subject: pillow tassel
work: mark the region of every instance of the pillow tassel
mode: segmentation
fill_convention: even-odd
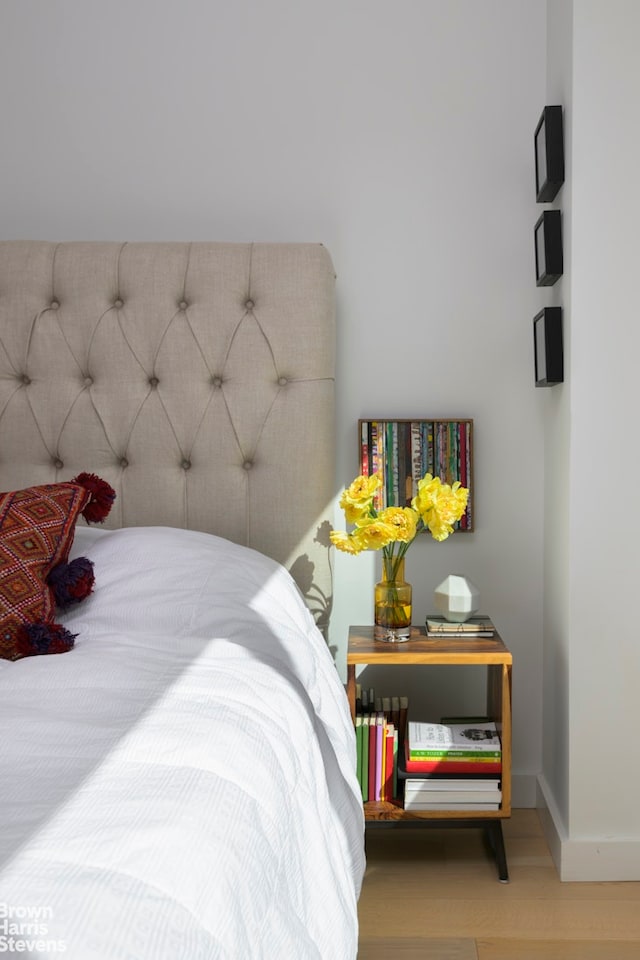
[[[16,652],[19,657],[63,653],[73,648],[76,635],[71,633],[59,624],[35,623],[37,624],[23,624],[19,630],[16,645]]]
[[[56,605],[62,609],[66,608],[83,600],[92,592],[95,580],[93,567],[93,563],[86,557],[78,557],[68,563],[62,562],[56,565],[50,572],[47,578],[47,582],[52,591]]]
[[[82,512],[82,516],[90,523],[102,523],[108,515],[116,497],[114,489],[104,480],[93,474],[82,472],[74,478],[71,482],[81,486],[91,493],[91,499]]]

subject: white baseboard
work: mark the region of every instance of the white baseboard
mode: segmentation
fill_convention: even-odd
[[[575,840],[568,837],[551,791],[543,775],[537,777],[537,794],[536,803],[547,842],[561,881],[640,881],[640,840],[632,839],[588,838]]]
[[[512,808],[533,808],[537,807],[537,797],[536,776],[533,774],[512,774],[511,783],[512,795],[511,804]]]

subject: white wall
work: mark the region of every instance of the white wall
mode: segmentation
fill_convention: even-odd
[[[449,572],[464,572],[481,587],[483,609],[492,614],[514,654],[514,760],[517,802],[533,802],[533,780],[541,765],[541,681],[544,391],[534,390],[531,321],[541,302],[534,281],[533,248],[534,200],[533,131],[545,97],[545,8],[541,0],[322,0],[237,0],[232,4],[216,0],[4,0],[0,7],[0,80],[3,97],[2,203],[1,234],[6,238],[320,240],[330,249],[339,279],[338,490],[356,475],[356,424],[359,416],[470,416],[475,418],[477,531],[439,544],[425,539],[412,547],[406,570],[415,590],[415,620],[420,623],[430,607],[433,587]],[[376,556],[355,558],[336,556],[336,592],[332,642],[342,672],[348,623],[370,622]],[[458,673],[446,677],[446,708],[463,710],[483,690],[480,677]],[[370,679],[418,699],[425,670]],[[434,714],[440,707],[437,691],[427,680]]]
[[[637,122],[639,6],[634,0],[577,0],[561,3],[549,3],[549,96],[566,94],[569,154],[568,181],[561,204],[568,229],[569,258],[561,291],[568,307],[569,378],[557,396],[557,406],[547,409],[546,436],[565,442],[559,472],[549,459],[546,464],[547,491],[560,490],[560,503],[548,511],[545,592],[545,742],[542,791],[553,822],[551,834],[562,879],[640,879],[640,774],[631,745],[640,733],[637,705],[640,649],[632,620],[640,570],[636,552],[640,527],[635,492],[640,456],[635,439],[635,416],[638,404],[637,356],[640,350],[640,329],[637,322],[637,231],[640,218],[640,129]],[[561,547],[554,556],[553,540]]]
[[[572,53],[573,49],[573,0],[549,0],[547,21],[547,104],[561,104],[564,109],[565,182],[551,206],[562,211],[564,274],[545,295],[544,305],[563,307],[564,365],[565,383],[544,391],[543,406],[545,433],[544,530],[545,534],[544,555],[543,732],[543,772],[540,780],[545,798],[552,811],[559,833],[566,838],[569,820],[570,741],[569,690],[571,662],[570,639],[571,630],[570,599],[571,386],[573,381],[571,280],[572,271],[573,123]],[[557,841],[554,845],[558,866],[560,860]]]

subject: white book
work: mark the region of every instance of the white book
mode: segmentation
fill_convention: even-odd
[[[409,778],[405,780],[405,794],[420,792],[427,790],[432,791],[462,790],[466,791],[491,790],[499,789],[501,781],[499,777],[486,778],[476,777],[443,778],[437,777],[430,778]]]
[[[456,802],[440,802],[406,801],[405,799],[404,810],[457,810],[470,812],[475,811],[498,810],[501,805],[497,802],[474,802],[470,803]]]
[[[405,792],[405,804],[410,803],[424,802],[437,805],[446,802],[477,803],[501,803],[501,789],[494,790],[462,791],[458,790],[422,791],[410,793]]]
[[[420,751],[449,750],[481,753],[490,751],[495,752],[501,749],[500,739],[495,722],[491,721],[486,723],[470,721],[466,723],[444,724],[408,721],[408,734],[410,754],[420,756]]]

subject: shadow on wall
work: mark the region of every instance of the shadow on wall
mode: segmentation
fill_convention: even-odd
[[[329,592],[325,592],[314,578],[316,567],[307,553],[299,555],[288,570],[301,591],[307,605],[311,612],[318,627],[328,645],[328,632],[333,603],[333,573],[331,563],[331,545],[330,536],[331,526],[329,521],[324,521],[318,526],[313,542],[318,544],[326,551],[327,575],[326,580],[329,584]],[[337,652],[337,646],[329,647],[334,660]]]

